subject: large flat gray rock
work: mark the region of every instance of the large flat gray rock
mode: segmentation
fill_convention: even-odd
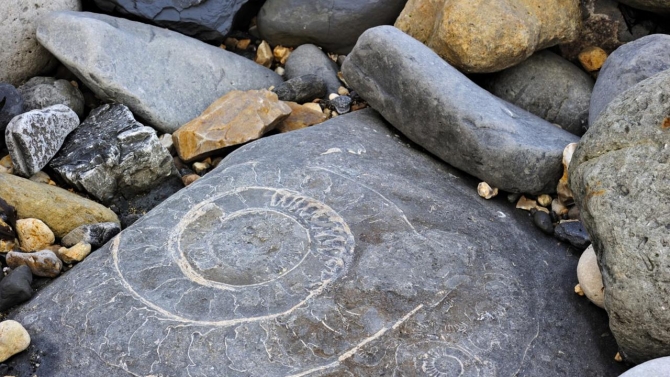
[[[578,141],[577,137],[528,112],[498,98],[479,87],[424,45],[396,28],[387,25],[368,30],[360,37],[356,46],[342,66],[342,71],[348,84],[389,122],[409,138],[451,165],[477,177],[498,188],[515,193],[543,193],[554,192],[562,171],[562,151],[567,144]]]
[[[30,354],[40,353],[40,366],[32,374],[56,376],[88,375],[121,376],[411,376],[506,376],[516,374],[528,376],[613,376],[624,369],[611,359],[616,351],[607,331],[605,314],[573,293],[577,257],[534,228],[525,212],[514,210],[509,203],[484,201],[476,193],[476,182],[407,144],[372,110],[364,110],[303,130],[262,139],[234,151],[218,168],[166,201],[43,290],[35,298],[10,316],[24,325],[32,337],[32,349],[10,360],[18,375],[30,369]]]
[[[668,165],[670,158],[670,70],[666,70],[639,83],[612,100],[581,140],[570,162],[570,185],[580,209],[582,221],[590,234],[603,276],[605,307],[610,315],[610,326],[619,344],[622,356],[631,362],[637,363],[670,354],[670,296],[667,291],[670,278],[670,169]]]
[[[267,88],[284,82],[279,75],[245,58],[172,31],[153,26],[104,15],[82,12],[56,12],[44,17],[38,26],[37,35],[38,40],[104,101],[122,103],[155,128],[164,132],[172,132],[198,115],[214,101],[231,90],[246,90]]]

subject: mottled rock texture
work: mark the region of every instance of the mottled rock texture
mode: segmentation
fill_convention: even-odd
[[[402,13],[395,22],[395,26],[424,43],[455,67],[466,72],[478,73],[499,71],[521,62],[537,51],[564,42],[569,42],[577,38],[580,22],[579,0],[409,0]]]
[[[24,111],[46,108],[57,104],[61,104],[66,106],[73,110],[80,118],[83,117],[84,109],[84,97],[80,90],[71,83],[66,80],[58,79],[51,77],[34,77],[18,88],[24,101]]]
[[[401,132],[446,162],[479,178],[492,186],[509,192],[522,193],[542,193],[553,192],[562,173],[561,160],[564,147],[578,138],[538,117],[492,95],[472,82],[428,48],[399,30],[388,25],[369,30],[361,36],[357,45],[341,67],[347,83],[365,100]]]
[[[481,200],[474,189],[477,182],[408,145],[373,111],[361,110],[303,130],[261,139],[235,150],[215,169],[163,203],[37,294],[35,298],[9,316],[27,326],[41,365],[32,374],[56,376],[89,375],[165,375],[268,376],[315,375],[334,376],[427,375],[447,372],[469,376],[612,376],[624,369],[612,360],[614,341],[601,335],[607,331],[605,313],[571,293],[577,259],[531,225],[527,216],[504,202]],[[30,370],[29,355],[17,355],[9,362],[17,374]]]
[[[279,75],[238,55],[162,28],[104,15],[84,12],[55,12],[43,18],[38,28],[37,35],[40,43],[48,49],[98,96],[105,101],[125,104],[138,116],[162,132],[172,132],[198,115],[215,100],[230,91],[267,88],[283,81]]]
[[[667,251],[670,244],[670,147],[670,74],[669,69],[639,83],[612,100],[581,140],[570,164],[570,184],[581,213],[582,220],[590,234],[602,273],[605,290],[605,307],[609,314],[609,323],[625,359],[635,363],[670,354],[670,297],[667,283],[670,279],[670,255]]]
[[[61,239],[62,246],[71,247],[81,242],[90,244],[94,248],[98,248],[103,245],[121,231],[119,224],[112,222],[104,222],[106,223],[89,224],[80,226],[74,229]]]

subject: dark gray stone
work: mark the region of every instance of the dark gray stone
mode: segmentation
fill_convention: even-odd
[[[58,104],[43,109],[33,110],[22,114],[14,118],[7,126],[5,133],[5,139],[16,174],[25,177],[29,177],[41,170],[56,154],[63,144],[66,138],[79,124],[79,118],[75,112],[65,105]]]
[[[46,108],[57,104],[61,104],[66,106],[73,110],[82,119],[84,112],[84,97],[80,90],[69,82],[65,80],[58,80],[52,77],[34,77],[18,88],[24,100],[24,111]]]
[[[624,369],[611,359],[615,351],[612,337],[601,337],[606,331],[606,314],[572,294],[577,257],[557,250],[556,241],[533,228],[527,215],[505,203],[484,201],[476,194],[475,181],[410,146],[372,110],[361,110],[303,130],[261,139],[232,152],[216,169],[164,202],[43,290],[31,302],[9,315],[27,328],[35,351],[43,355],[34,374],[56,376],[90,375],[225,376],[279,376],[302,375],[343,376],[419,375],[448,373],[467,375],[613,376]],[[30,368],[29,355],[18,354],[9,361],[19,375]]]
[[[14,229],[17,218],[17,213],[16,208],[9,204],[2,198],[0,198],[0,240],[13,241],[18,237]]]
[[[4,146],[4,135],[7,124],[16,116],[23,112],[23,100],[20,93],[13,85],[6,83],[0,83],[0,148]]]
[[[565,221],[558,223],[554,229],[554,236],[560,240],[569,243],[576,248],[582,250],[586,249],[591,243],[589,235],[583,225],[579,220],[573,220],[569,221]]]
[[[533,223],[541,230],[547,234],[554,234],[554,227],[552,221],[551,215],[545,212],[541,211],[535,211],[532,216],[533,216]]]
[[[592,94],[589,113],[589,124],[593,125],[599,116],[613,99],[638,83],[664,70],[670,69],[670,35],[655,34],[647,36],[626,44],[616,50],[610,55],[601,69]]]
[[[351,51],[358,38],[365,30],[375,26],[393,24],[405,5],[406,0],[268,0],[260,10],[257,21],[260,35],[272,45],[297,46],[310,43],[317,45],[330,52],[345,54]]]
[[[588,127],[588,116],[590,99],[594,84],[593,79],[581,69],[559,56],[547,50],[543,50],[533,55],[522,63],[495,74],[487,79],[486,88],[495,95],[550,122],[558,125],[562,128],[576,135],[582,135]]]
[[[127,198],[122,195],[117,195],[110,203],[110,207],[118,216],[123,229],[131,225],[156,206],[180,190],[184,188],[184,184],[179,174],[173,174],[169,178],[152,188],[150,191],[131,196]],[[191,170],[190,174],[195,174]]]
[[[90,244],[93,249],[96,249],[102,246],[121,231],[119,224],[111,222],[107,222],[103,223],[99,223],[83,225],[74,229],[61,239],[61,245],[67,247],[71,247],[81,242]]]
[[[295,49],[289,56],[285,65],[285,76],[288,80],[310,74],[315,75],[323,79],[326,84],[327,93],[337,93],[338,88],[342,85],[337,75],[338,69],[337,64],[333,61],[320,49],[313,45],[303,45]]]
[[[618,377],[667,377],[670,370],[670,357],[662,357],[652,360],[648,361],[633,368],[629,370],[620,376]]]
[[[130,14],[147,20],[162,26],[202,40],[221,41],[230,30],[235,16],[240,9],[249,0],[200,0],[194,1],[172,0],[95,0],[95,4],[106,12],[118,12],[122,14]]]
[[[623,357],[634,364],[670,354],[670,296],[667,291],[670,278],[670,254],[667,249],[670,244],[670,171],[668,167],[670,156],[670,70],[666,70],[639,83],[613,99],[583,137],[573,155],[569,169],[569,181],[577,203],[581,210],[581,218],[591,237],[600,264],[605,290],[605,307],[610,316],[610,325],[619,345]]]
[[[33,291],[31,287],[32,279],[32,272],[28,266],[20,266],[10,271],[7,276],[0,281],[0,312],[3,312],[13,307],[30,299],[33,295]]]
[[[325,98],[328,93],[325,81],[320,77],[314,74],[309,74],[301,76],[295,77],[286,81],[276,86],[272,91],[278,95],[279,100],[296,102],[301,104],[312,101],[317,98]]]
[[[366,31],[343,65],[342,71],[348,84],[388,121],[409,138],[451,165],[472,174],[494,187],[513,193],[553,193],[563,170],[561,161],[564,147],[569,143],[578,141],[577,137],[527,112],[492,95],[472,82],[427,47],[394,27],[382,26]]]
[[[344,96],[339,96],[332,99],[328,101],[329,105],[339,114],[344,114],[349,112],[351,108],[352,100],[350,96],[342,95]]]
[[[98,96],[105,101],[125,104],[139,117],[158,130],[170,133],[197,116],[217,99],[232,90],[246,90],[268,88],[283,81],[280,76],[268,69],[235,54],[165,29],[109,16],[84,12],[54,12],[42,19],[37,30],[37,39],[50,51]]]
[[[68,137],[61,150],[49,165],[67,182],[80,190],[85,191],[104,202],[109,202],[117,192],[130,195],[149,190],[172,174],[174,169],[171,155],[161,144],[154,130],[137,122],[128,108],[123,105],[104,105],[92,111],[79,128]]]
[[[618,0],[619,2],[630,6],[634,8],[648,11],[666,15],[670,15],[670,2],[667,0]]]

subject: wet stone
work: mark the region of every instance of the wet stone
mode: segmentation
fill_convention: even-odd
[[[603,357],[593,354],[587,366],[579,361],[606,332],[606,314],[595,308],[570,304],[573,294],[555,294],[557,278],[549,267],[537,274],[539,265],[576,267],[577,258],[557,249],[555,240],[530,227],[527,215],[500,201],[483,201],[472,188],[467,176],[410,147],[372,110],[360,110],[305,129],[261,139],[233,151],[214,170],[168,199],[47,287],[10,317],[24,324],[33,337],[35,350],[43,353],[37,374],[65,375],[187,375],[264,376],[318,375],[341,376],[374,376],[393,370],[404,376],[436,374],[446,366],[463,375],[512,375],[522,365],[526,375],[615,375],[623,369],[611,360],[613,339]],[[18,375],[29,369],[28,355],[16,355],[10,362]],[[531,360],[570,349],[549,364]],[[556,322],[572,329],[568,335]]]

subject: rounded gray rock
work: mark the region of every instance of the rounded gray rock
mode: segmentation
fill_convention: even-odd
[[[18,88],[24,100],[24,111],[46,108],[53,105],[60,104],[64,105],[70,108],[82,119],[84,111],[84,97],[79,89],[66,80],[61,80],[51,77],[34,77]]]
[[[653,34],[621,46],[608,57],[599,74],[592,93],[589,114],[589,125],[593,125],[599,116],[614,98],[638,83],[658,73],[670,68],[670,35],[660,34]]]
[[[488,80],[486,87],[491,93],[536,115],[578,136],[583,134],[588,126],[588,113],[594,82],[590,76],[573,64],[548,50],[544,50],[533,55],[522,63],[491,76]]]
[[[663,357],[651,360],[637,366],[620,375],[619,377],[667,377],[670,373],[670,357]]]
[[[321,78],[326,84],[327,94],[333,93],[337,93],[338,88],[342,85],[337,75],[338,69],[337,64],[333,61],[320,49],[316,45],[306,44],[295,49],[289,56],[285,65],[285,77],[289,80],[297,78],[306,75],[315,75]]]
[[[393,24],[405,5],[406,0],[267,0],[261,9],[257,19],[258,27],[261,37],[273,45],[296,46],[307,44],[315,44],[330,52],[341,54],[346,54],[352,49],[360,35],[367,29],[381,25]]]

